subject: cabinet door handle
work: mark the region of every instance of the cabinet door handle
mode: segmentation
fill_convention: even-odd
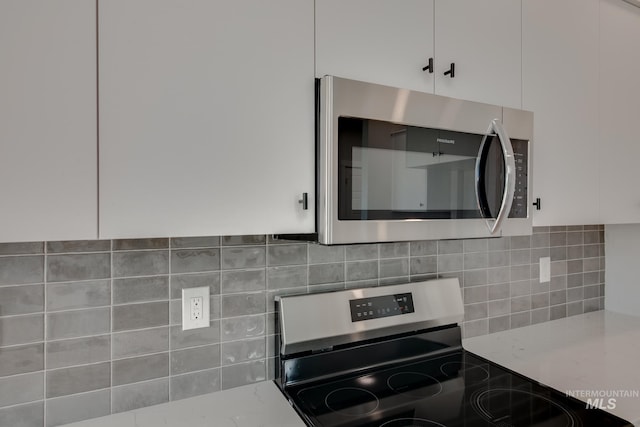
[[[451,63],[450,65],[450,69],[444,72],[444,75],[447,76],[447,75],[451,77],[449,78],[454,78],[455,76],[455,63]]]
[[[428,65],[422,68],[422,71],[428,71],[429,73],[433,73],[434,71],[434,69],[433,58],[429,58],[428,61]]]
[[[533,204],[536,208],[536,210],[541,210],[541,200],[540,198],[536,198],[536,200]]]
[[[298,200],[298,203],[302,205],[302,209],[304,210],[308,210],[308,192],[307,194],[306,192],[302,194],[302,199]]]

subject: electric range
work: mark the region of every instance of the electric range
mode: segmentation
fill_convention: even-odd
[[[541,427],[628,426],[633,425],[600,409],[588,409],[584,403],[464,350],[461,343],[461,330],[459,324],[463,319],[464,311],[458,279],[439,279],[430,281],[316,294],[277,297],[280,361],[277,367],[276,383],[307,425],[321,427],[432,427],[487,426],[508,427],[537,426]]]

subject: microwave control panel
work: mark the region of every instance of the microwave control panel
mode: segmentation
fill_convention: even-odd
[[[352,322],[353,322],[413,313],[415,311],[412,294],[407,293],[387,295],[349,300]]]
[[[508,218],[527,218],[528,206],[528,141],[513,139],[511,141],[513,149],[516,169],[516,179],[514,197],[510,213]]]

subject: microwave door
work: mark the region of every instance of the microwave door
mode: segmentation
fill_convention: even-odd
[[[479,210],[491,235],[497,235],[504,220],[510,213],[515,191],[515,162],[511,141],[499,121],[495,118],[491,123],[481,144],[476,161],[476,194]],[[496,153],[495,138],[499,144],[499,153]],[[499,208],[495,217],[493,213],[497,205]],[[501,158],[501,164],[496,163],[496,158]],[[504,180],[499,176],[503,174]]]

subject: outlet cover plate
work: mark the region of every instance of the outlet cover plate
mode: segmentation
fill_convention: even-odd
[[[540,269],[539,276],[540,283],[545,283],[550,282],[550,257],[541,257],[539,261],[539,265]]]
[[[210,327],[210,301],[209,286],[193,288],[182,288],[182,330],[187,330],[206,327]],[[195,298],[197,297],[201,297],[203,303],[201,308],[202,312],[201,318],[193,321],[191,314],[191,298]]]

